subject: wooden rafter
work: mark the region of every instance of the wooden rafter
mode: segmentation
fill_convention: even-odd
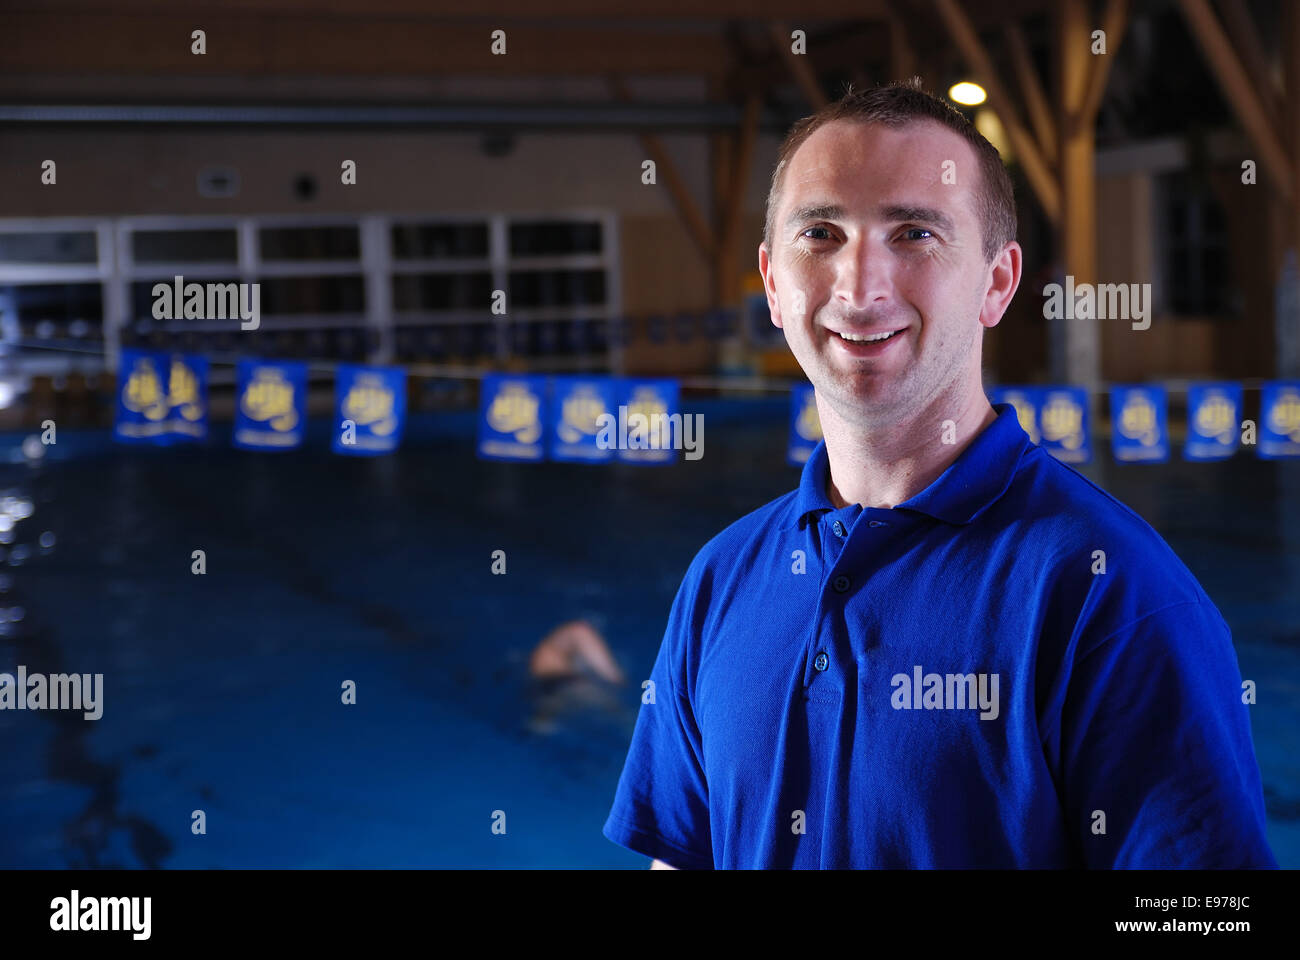
[[[1053,118],[1040,78],[1034,66],[1024,34],[1018,23],[1008,20],[1003,29],[1011,62],[1040,148],[1047,162],[1054,166],[1057,160],[1057,135]]]
[[[742,123],[738,132],[717,138],[723,148],[714,154],[715,232],[716,241],[712,258],[714,301],[719,305],[736,303],[738,295],[737,249],[736,243],[757,133],[762,100],[757,91],[751,91],[745,98]]]
[[[769,34],[773,44],[784,60],[787,67],[814,110],[819,110],[826,105],[828,101],[808,61],[808,56],[796,54],[791,48],[791,30],[780,21],[772,21],[769,26]]]
[[[1084,125],[1092,126],[1095,122],[1105,90],[1112,63],[1122,43],[1128,20],[1128,0],[1108,0],[1102,22],[1108,53],[1104,56],[1093,56],[1089,69],[1082,102],[1079,106],[1078,113],[1070,117],[1070,122],[1076,129]]]
[[[867,62],[884,59],[889,54],[887,33],[877,25],[869,22],[857,22],[848,24],[830,35],[819,35],[815,38],[817,67],[823,73],[836,70],[850,71]],[[767,44],[768,51],[754,62],[745,64],[738,70],[746,89],[756,86],[764,90],[776,83],[784,82],[790,75],[785,56],[770,49],[771,44]],[[784,47],[789,48],[788,31]]]
[[[1224,24],[1246,71],[1250,77],[1274,126],[1281,126],[1284,118],[1281,87],[1268,67],[1269,58],[1265,51],[1256,26],[1243,0],[1225,0],[1220,3]]]
[[[1206,0],[1179,0],[1183,16],[1209,64],[1221,90],[1232,106],[1245,131],[1259,153],[1263,167],[1288,200],[1294,197],[1296,188],[1295,175],[1286,150],[1270,121],[1262,100],[1252,86],[1245,70]]]
[[[0,73],[147,76],[343,76],[518,75],[689,74],[705,76],[727,71],[732,63],[722,37],[705,33],[636,31],[626,28],[527,22],[506,25],[507,55],[491,53],[491,25],[455,20],[336,19],[305,15],[272,16],[215,9],[203,13],[164,11],[153,14],[6,12],[0,20],[4,43]],[[206,31],[207,54],[192,55],[190,33],[200,27]]]
[[[917,62],[914,48],[909,37],[904,18],[900,15],[895,7],[891,5],[891,11],[888,21],[889,45],[889,68],[892,80],[902,82],[915,75]]]
[[[1289,138],[1291,153],[1291,181],[1294,189],[1290,195],[1292,242],[1300,258],[1300,111],[1293,106],[1300,97],[1300,10],[1293,3],[1286,8],[1284,16],[1284,28],[1282,45],[1286,94],[1293,107],[1288,113],[1284,135]],[[1292,317],[1291,322],[1300,322],[1300,317]]]
[[[318,14],[331,17],[372,16],[411,18],[462,18],[475,20],[544,17],[548,20],[591,19],[614,20],[653,17],[678,20],[729,19],[765,20],[790,15],[790,0],[657,0],[653,5],[611,3],[607,0],[549,0],[541,6],[534,0],[422,0],[194,0],[184,5],[200,16],[212,10],[240,10],[280,16],[289,13]],[[875,19],[883,16],[883,0],[801,0],[800,15],[810,19]],[[176,9],[176,0],[41,0],[40,6],[67,15],[90,9],[154,13]]]
[[[761,109],[761,99],[752,92],[746,99],[741,128],[737,139],[729,177],[727,201],[719,231],[721,247],[728,248],[734,241],[738,231],[744,196],[747,188]]]
[[[657,136],[649,133],[640,133],[640,141],[648,156],[654,161],[658,175],[662,176],[683,223],[705,257],[712,257],[715,249],[715,239],[707,221],[692,197],[686,183]],[[623,102],[629,102],[633,99],[619,76],[609,75],[607,81],[615,98]]]
[[[956,0],[933,0],[934,5],[952,40],[957,47],[975,78],[986,89],[991,107],[997,112],[1020,162],[1026,176],[1046,215],[1053,224],[1058,223],[1061,215],[1061,201],[1060,190],[1053,173],[1030,134],[1020,120],[1013,101],[998,76],[990,56],[980,40],[972,23]]]

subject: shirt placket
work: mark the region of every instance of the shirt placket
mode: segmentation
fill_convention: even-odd
[[[819,590],[817,620],[808,642],[804,679],[805,693],[809,699],[826,701],[838,699],[845,687],[851,661],[855,656],[844,615],[845,607],[856,592],[863,588],[869,572],[866,556],[890,526],[890,521],[883,518],[891,512],[875,509],[857,510],[852,507],[829,512],[821,517],[823,575]]]

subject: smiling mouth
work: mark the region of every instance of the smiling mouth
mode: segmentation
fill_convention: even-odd
[[[847,342],[856,343],[882,343],[892,338],[903,331],[890,331],[888,332],[873,334],[851,334],[842,332],[838,332],[838,336]]]

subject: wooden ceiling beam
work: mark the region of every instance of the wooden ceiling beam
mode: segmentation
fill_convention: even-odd
[[[734,19],[767,20],[790,17],[790,0],[657,0],[652,4],[612,4],[607,0],[548,0],[540,5],[536,0],[324,0],[186,0],[185,13],[201,17],[237,13],[277,16],[289,15],[368,18],[387,17],[488,20],[504,21],[508,18],[546,22],[579,19],[604,20],[715,20]],[[174,14],[178,5],[174,0],[33,0],[29,6],[69,16],[87,13]],[[885,0],[800,0],[798,7],[800,19],[869,19],[885,17]]]
[[[1128,20],[1128,0],[1107,0],[1102,22],[1107,52],[1105,56],[1097,55],[1092,57],[1082,101],[1078,109],[1078,113],[1069,119],[1073,125],[1091,125],[1095,123],[1114,59],[1121,47]]]
[[[1206,0],[1179,0],[1181,11],[1219,86],[1243,128],[1259,153],[1263,168],[1289,201],[1295,195],[1296,185],[1292,173],[1292,164],[1282,140],[1271,123],[1266,108],[1250,82],[1245,70]]]
[[[1057,161],[1057,134],[1053,117],[1041,80],[1035,67],[1023,31],[1017,22],[1008,20],[1004,26],[1004,34],[1011,63],[1035,133],[1037,141],[1047,163],[1053,167]]]
[[[155,15],[91,14],[73,16],[20,12],[5,14],[2,20],[4,55],[0,59],[0,73],[54,73],[191,76],[360,75],[592,75],[618,71],[625,74],[715,74],[729,70],[733,62],[723,36],[701,33],[523,24],[506,27],[506,55],[491,53],[491,26],[452,21],[345,20],[314,17],[272,17],[214,12],[208,15],[162,13]],[[191,31],[204,29],[207,53],[191,53]]]
[[[997,74],[992,60],[980,39],[972,23],[956,0],[933,0],[934,6],[952,41],[961,54],[977,83],[984,87],[991,107],[997,112],[1027,179],[1047,217],[1054,225],[1059,222],[1061,214],[1061,195],[1056,178],[1030,134],[1021,122],[1013,101]]]
[[[910,40],[908,30],[904,19],[895,13],[890,16],[888,23],[889,51],[889,68],[890,79],[895,82],[904,82],[916,74],[917,59],[915,49]]]
[[[745,194],[748,187],[761,107],[761,101],[757,94],[750,94],[746,99],[743,112],[742,124],[739,132],[727,182],[728,193],[720,231],[720,247],[725,249],[733,243],[738,232]]]
[[[796,54],[792,48],[791,30],[780,21],[772,21],[769,25],[769,36],[777,52],[784,61],[788,70],[815,111],[825,106],[828,101],[809,62],[813,54],[811,46],[806,54]]]
[[[691,195],[689,187],[658,137],[650,133],[640,133],[639,137],[641,144],[655,165],[657,179],[662,177],[684,226],[695,242],[701,254],[707,259],[714,257],[716,249],[716,238],[707,220]],[[632,98],[621,78],[613,74],[608,74],[607,82],[615,99],[622,102],[632,102]]]
[[[875,25],[859,24],[853,28],[836,30],[831,34],[809,32],[809,49],[816,48],[816,66],[821,71],[846,71],[851,73],[872,60],[884,61],[889,55],[887,27],[883,24]],[[754,62],[743,64],[738,70],[738,82],[745,88],[767,90],[790,79],[790,73],[785,57],[779,53],[774,52]],[[788,38],[785,47],[790,47]]]
[[[1220,4],[1224,23],[1241,61],[1275,126],[1281,126],[1284,117],[1283,89],[1269,68],[1269,59],[1255,24],[1243,0],[1223,0]]]

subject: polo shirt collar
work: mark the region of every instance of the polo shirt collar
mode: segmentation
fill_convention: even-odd
[[[951,524],[967,525],[985,509],[1001,497],[1013,480],[1024,452],[1032,445],[1020,424],[1014,406],[1003,403],[994,405],[997,418],[975,438],[955,461],[927,488],[893,509],[914,511]],[[794,502],[794,525],[802,526],[809,514],[837,509],[828,496],[829,462],[824,439],[816,447],[804,466]]]

